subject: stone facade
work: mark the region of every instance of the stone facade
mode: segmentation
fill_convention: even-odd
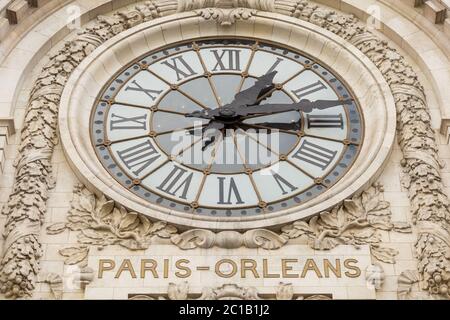
[[[450,155],[447,132],[449,110],[445,102],[449,92],[445,88],[450,82],[450,39],[442,26],[430,26],[417,11],[422,9],[391,1],[275,1],[242,1],[236,6],[230,3],[193,1],[64,1],[53,12],[45,6],[34,10],[39,19],[33,24],[23,15],[14,31],[6,32],[0,43],[0,73],[7,81],[0,89],[0,132],[0,203],[4,206],[0,222],[4,237],[0,238],[0,298],[62,299],[156,297],[175,299],[201,295],[208,300],[223,294],[258,298],[267,295],[283,299],[318,297],[341,299],[448,299],[450,263],[450,218],[447,195],[450,190]],[[72,70],[104,42],[146,21],[169,19],[173,14],[188,15],[194,11],[200,22],[225,32],[245,27],[248,20],[270,16],[273,12],[303,21],[350,42],[379,68],[395,99],[397,110],[397,136],[392,153],[376,181],[318,218],[297,222],[280,230],[262,230],[259,234],[229,232],[225,234],[202,230],[180,230],[166,223],[139,218],[139,228],[147,228],[144,237],[133,228],[128,238],[112,227],[105,242],[82,230],[97,230],[88,223],[81,229],[68,223],[78,211],[92,216],[101,207],[120,211],[124,221],[129,213],[119,202],[113,203],[86,189],[64,155],[63,147],[58,143],[57,114],[61,95]],[[99,260],[118,257],[114,264],[119,265],[129,257],[139,266],[139,257],[156,256],[163,260],[169,251],[171,259],[185,255],[201,266],[202,257],[279,256],[288,258],[293,255],[331,260],[359,257],[365,268],[372,264],[378,272],[377,284],[371,287],[370,272],[364,269],[359,282],[325,281],[306,275],[305,283],[296,287],[295,282],[282,276],[270,283],[255,279],[230,278],[203,289],[196,279],[186,279],[171,275],[155,282],[154,291],[142,290],[148,279],[134,278],[128,268],[120,283],[98,279]],[[81,32],[68,29],[68,13],[75,4],[79,10]],[[347,225],[330,228],[332,232],[324,240],[323,231],[341,213]],[[356,220],[366,236],[346,237],[345,231],[352,232]],[[382,225],[373,221],[376,216],[383,216]],[[84,198],[88,199],[92,206],[80,205]],[[313,228],[317,223],[321,228],[319,233]],[[356,253],[355,245],[363,247]],[[14,119],[15,128],[8,119]]]

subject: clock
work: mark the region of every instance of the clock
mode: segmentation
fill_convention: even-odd
[[[99,93],[91,112],[89,129],[92,146],[100,163],[112,178],[127,192],[132,193],[154,209],[208,218],[231,219],[263,217],[298,208],[326,193],[346,175],[358,157],[364,142],[364,118],[358,100],[345,80],[320,60],[297,49],[261,39],[246,37],[216,37],[184,41],[154,50],[134,60],[118,71]]]
[[[172,15],[137,25],[113,37],[98,47],[76,67],[64,87],[58,113],[59,132],[64,153],[77,178],[93,193],[148,218],[177,226],[180,230],[197,229],[242,231],[263,228],[277,231],[281,227],[330,210],[374,183],[388,161],[396,136],[396,116],[395,101],[389,86],[377,67],[355,47],[335,35],[301,20],[283,16],[258,14],[253,19],[237,20],[232,26],[223,26],[192,11]]]

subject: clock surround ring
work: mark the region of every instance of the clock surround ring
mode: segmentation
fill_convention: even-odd
[[[154,219],[167,221],[184,228],[192,227],[219,230],[235,229],[240,230],[275,227],[324,211],[363,189],[375,179],[389,155],[394,141],[396,120],[394,100],[387,84],[378,70],[363,54],[340,38],[309,23],[296,19],[274,14],[268,17],[263,14],[246,21],[237,21],[233,27],[220,27],[214,22],[204,20],[192,13],[177,14],[141,24],[105,42],[83,61],[74,72],[66,85],[62,96],[59,116],[61,140],[68,160],[82,182],[98,195],[103,194],[134,211],[145,214]],[[263,216],[244,218],[209,218],[165,210],[147,203],[126,190],[122,190],[114,180],[102,167],[88,143],[90,139],[85,139],[90,130],[86,126],[89,122],[83,121],[83,116],[92,105],[102,86],[121,68],[135,58],[155,49],[185,40],[217,36],[229,36],[233,34],[239,36],[253,38],[260,38],[277,43],[286,43],[303,47],[298,49],[310,55],[318,54],[318,60],[330,65],[328,61],[323,61],[322,57],[341,59],[340,64],[335,67],[344,71],[333,69],[337,74],[348,73],[359,74],[359,82],[351,80],[350,86],[364,107],[369,98],[363,95],[371,91],[371,100],[376,102],[376,110],[367,110],[378,117],[378,128],[371,128],[372,139],[375,132],[384,132],[383,136],[364,144],[371,146],[368,158],[363,162],[360,156],[345,177],[326,193],[296,208]],[[272,32],[255,34],[254,30],[266,30],[271,25]],[[99,87],[82,86],[93,79]],[[180,30],[188,30],[188,35]]]

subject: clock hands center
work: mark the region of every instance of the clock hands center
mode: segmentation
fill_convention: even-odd
[[[263,76],[258,79],[253,86],[236,94],[234,101],[222,107],[214,109],[205,109],[186,114],[185,117],[205,119],[209,121],[208,125],[203,128],[202,132],[211,138],[204,144],[203,150],[215,141],[222,130],[228,127],[234,127],[239,124],[246,125],[242,122],[250,117],[258,117],[294,111],[309,113],[316,109],[322,110],[341,105],[353,103],[353,99],[343,100],[319,100],[312,102],[309,100],[302,100],[298,103],[286,104],[272,104],[260,105],[262,97],[268,92],[275,88],[273,81],[278,71],[274,71]]]
[[[239,123],[245,127],[245,123],[242,122],[249,117],[259,117],[294,111],[310,113],[314,110],[323,110],[341,105],[350,104],[354,101],[352,98],[347,100],[319,100],[312,102],[308,100],[303,100],[297,103],[289,104],[275,104],[244,106],[236,106],[232,104],[212,110],[205,110],[197,111],[184,115],[187,117],[195,117],[210,120],[209,124],[201,131],[209,139],[204,143],[203,150],[216,141],[220,134],[221,130],[231,127],[240,127]],[[277,129],[275,125],[273,129]]]

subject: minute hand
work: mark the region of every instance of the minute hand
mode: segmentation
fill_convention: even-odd
[[[308,100],[303,100],[298,103],[290,104],[271,104],[254,106],[246,107],[242,107],[237,110],[238,115],[243,117],[247,116],[260,115],[268,115],[293,111],[301,111],[307,113],[309,113],[316,109],[318,110],[322,110],[341,105],[350,104],[354,101],[352,100],[319,100],[312,102]]]

